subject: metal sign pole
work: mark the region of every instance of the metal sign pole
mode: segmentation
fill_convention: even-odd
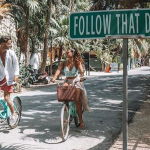
[[[127,150],[128,134],[128,100],[127,102],[128,98],[128,77],[127,70],[127,66],[128,62],[127,64],[128,58],[127,60],[128,56],[127,57],[128,53],[128,39],[123,39],[123,150]]]
[[[89,51],[89,56],[88,69],[88,76],[90,76],[90,53]]]

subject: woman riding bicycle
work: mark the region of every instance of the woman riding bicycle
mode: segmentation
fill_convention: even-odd
[[[75,86],[76,88],[76,93],[75,102],[80,123],[80,127],[83,128],[85,127],[82,117],[82,105],[84,109],[89,112],[90,110],[88,104],[86,91],[83,83],[81,82],[84,81],[84,74],[82,65],[83,61],[81,56],[79,52],[75,49],[69,48],[66,53],[67,61],[63,61],[58,67],[57,71],[56,71],[54,76],[51,80],[51,82],[54,82],[57,78],[63,68],[66,78],[64,81],[63,87],[64,86],[68,86],[70,84],[74,84],[76,82]],[[78,75],[78,69],[80,73],[80,78]],[[80,82],[77,82],[78,81]]]

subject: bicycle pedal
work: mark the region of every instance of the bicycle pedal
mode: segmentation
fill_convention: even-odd
[[[0,117],[0,123],[2,123],[6,121],[6,119],[1,119]]]

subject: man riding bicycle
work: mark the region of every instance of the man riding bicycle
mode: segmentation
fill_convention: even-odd
[[[11,44],[11,38],[8,36],[4,36],[0,38],[0,87],[4,92],[4,98],[6,101],[10,109],[12,114],[11,117],[12,121],[15,121],[15,113],[12,101],[11,100],[10,95],[13,91],[13,85],[12,85],[14,81],[18,81],[19,69],[18,61],[15,52],[12,50],[10,50]]]

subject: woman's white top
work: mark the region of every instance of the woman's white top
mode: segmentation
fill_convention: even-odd
[[[69,70],[67,66],[64,67],[64,72],[66,77],[74,77],[78,75],[78,71],[74,65],[72,69],[73,70]]]
[[[19,66],[18,62],[17,57],[14,51],[9,49],[9,50],[6,51],[5,63],[5,67],[4,67],[1,57],[0,58],[0,81],[4,79],[5,75],[6,77],[8,87],[10,85],[12,85],[14,78],[14,76],[18,76],[19,74]]]

